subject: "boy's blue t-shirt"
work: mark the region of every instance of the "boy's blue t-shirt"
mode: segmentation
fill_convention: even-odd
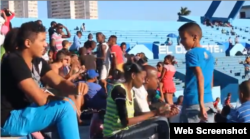
[[[186,60],[186,77],[185,82],[184,97],[183,104],[186,106],[196,105],[199,104],[198,92],[198,88],[197,79],[194,71],[192,68],[196,67],[200,67],[202,71],[204,79],[204,103],[206,103],[213,102],[212,91],[211,83],[213,78],[214,64],[214,59],[211,53],[212,52],[210,52],[204,48],[199,47],[195,47],[187,52],[185,56]]]

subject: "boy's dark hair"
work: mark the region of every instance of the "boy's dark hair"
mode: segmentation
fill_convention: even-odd
[[[181,26],[178,30],[180,32],[187,32],[192,35],[197,34],[200,40],[202,37],[202,32],[201,28],[197,23],[193,22],[188,22],[190,23],[187,23]]]
[[[17,36],[19,29],[20,28],[14,28],[8,32],[5,37],[4,41],[3,46],[6,52],[12,52],[16,51],[17,43],[16,38],[17,40]]]
[[[62,49],[64,50],[61,50],[57,52],[55,61],[57,62],[62,60],[67,56],[71,56],[71,55],[70,51],[66,50]]]
[[[88,39],[89,39],[94,36],[90,33],[88,35]]]
[[[81,31],[77,31],[76,33],[77,35],[80,34],[82,35],[82,32]]]
[[[70,42],[67,40],[63,40],[62,45],[64,47]]]
[[[124,45],[126,45],[125,41],[124,43],[123,41],[120,46],[121,47]]]
[[[24,43],[26,39],[28,39],[32,41],[34,41],[36,38],[38,33],[42,33],[46,32],[46,28],[44,26],[33,21],[29,22],[23,23],[19,29],[17,36],[18,36],[17,39],[17,45],[18,49],[23,49],[25,48],[25,44]]]
[[[229,93],[228,92],[227,97],[231,96],[231,93]]]

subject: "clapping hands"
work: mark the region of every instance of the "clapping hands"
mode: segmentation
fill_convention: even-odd
[[[179,112],[178,108],[174,105],[170,106],[172,105],[167,104],[163,106],[161,106],[158,110],[158,115],[161,116],[167,116],[165,117],[169,118],[178,114]]]

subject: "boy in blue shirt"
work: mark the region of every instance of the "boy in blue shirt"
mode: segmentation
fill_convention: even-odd
[[[98,110],[107,108],[106,107],[106,103],[107,93],[106,95],[105,91],[99,84],[95,83],[97,81],[97,77],[100,75],[93,69],[89,69],[91,70],[87,70],[86,74],[87,78],[86,84],[88,85],[89,89],[87,95],[85,95],[85,107]]]
[[[186,75],[183,105],[181,117],[181,122],[189,123],[210,122],[214,122],[214,112],[216,111],[213,107],[213,100],[212,93],[213,81],[214,59],[211,53],[200,45],[200,40],[202,36],[202,32],[199,25],[191,22],[185,24],[179,28],[179,35],[181,39],[181,42],[187,51],[185,56],[186,62]]]

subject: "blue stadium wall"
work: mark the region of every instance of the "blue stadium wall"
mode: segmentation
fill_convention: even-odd
[[[41,19],[43,23],[46,26],[47,30],[50,26],[51,21],[56,21],[57,23],[61,23],[66,26],[67,26],[70,31],[75,33],[75,27],[81,27],[82,23],[86,23],[85,24],[86,31],[91,31],[95,32],[102,31],[139,31],[137,32],[144,31],[160,31],[173,32],[178,35],[177,29],[186,22],[167,21],[169,22],[159,21],[151,21],[117,20],[94,20],[72,19]],[[168,47],[160,45],[161,43],[150,42],[144,43],[146,42],[138,42],[134,45],[128,48],[128,52],[134,54],[143,51],[147,55],[149,59],[162,59],[166,54],[170,54],[175,55],[176,58],[180,59],[184,58],[186,52],[182,46],[178,46],[176,40],[174,40],[173,45]],[[226,56],[226,51],[229,45],[228,42],[218,42],[220,43],[210,45],[206,44],[201,44],[206,48],[212,52],[215,57],[222,57]],[[22,23],[30,21],[34,21],[38,19],[32,18],[15,18],[11,21],[13,27],[19,27]],[[243,47],[244,47],[248,44],[242,43]],[[242,51],[240,46],[238,51]],[[119,40],[119,35],[118,38]]]
[[[51,21],[56,21],[57,23],[61,23],[68,27],[69,30],[73,31],[76,26],[80,27],[84,22],[85,24],[86,30],[95,31],[107,31],[111,30],[122,31],[140,31],[144,30],[151,31],[170,31],[177,32],[177,30],[172,30],[177,28],[186,22],[168,22],[146,21],[139,21],[117,20],[80,20],[74,19],[76,20],[66,19],[41,19],[48,30]],[[138,42],[134,47],[129,48],[128,52],[134,54],[140,52],[144,52],[149,59],[163,59],[166,54],[170,54],[174,55],[178,59],[184,59],[186,52],[183,47],[179,45],[175,45],[167,47],[158,43],[153,43],[155,42],[150,43]],[[229,91],[235,96],[233,100],[231,100],[235,102],[237,98],[238,80],[223,73],[215,71],[215,85],[220,87],[220,92],[216,91],[222,99],[224,98]],[[210,45],[202,45],[206,48],[212,52],[215,57],[225,57],[228,46],[228,42],[221,42],[221,43]],[[26,18],[14,18],[12,21],[13,27],[18,27],[25,22],[37,20],[38,19]],[[235,47],[232,52],[236,53],[237,51],[241,51],[245,48],[246,44],[242,43]],[[180,79],[184,81],[185,79],[185,71],[182,71]]]

